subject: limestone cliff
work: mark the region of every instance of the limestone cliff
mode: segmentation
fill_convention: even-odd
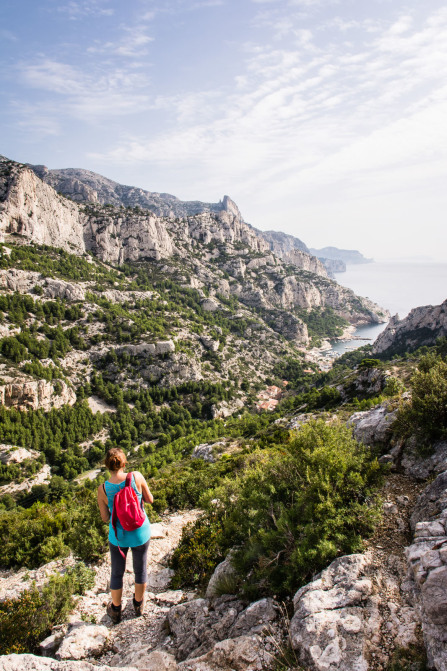
[[[73,405],[76,400],[76,394],[64,381],[58,380],[52,383],[45,380],[26,380],[18,378],[9,383],[0,387],[0,405],[19,410],[35,410],[40,409],[47,412],[53,408],[59,408],[65,405]]]
[[[288,253],[296,249],[307,254],[312,254],[303,241],[296,237],[282,232],[268,230],[270,231],[258,231],[261,236],[269,243],[270,249],[280,256]]]
[[[447,300],[440,305],[418,307],[414,309],[401,321],[397,314],[392,318],[386,328],[378,337],[373,345],[373,353],[377,354],[382,353],[391,354],[414,350],[424,345],[433,345],[439,337],[447,336]]]
[[[77,253],[85,252],[85,247],[83,231],[84,218],[77,206],[55,192],[53,188],[43,183],[29,168],[0,157],[0,234],[3,238],[5,233],[18,234],[36,243],[65,248]]]

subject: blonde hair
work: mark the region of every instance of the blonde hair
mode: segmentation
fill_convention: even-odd
[[[119,448],[111,448],[107,453],[105,459],[105,465],[108,470],[114,472],[119,470],[125,466],[127,462],[126,456],[123,451]]]

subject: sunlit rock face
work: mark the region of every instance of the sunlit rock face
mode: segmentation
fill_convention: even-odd
[[[425,345],[433,345],[439,337],[447,337],[447,300],[437,306],[424,306],[415,308],[401,321],[397,314],[392,318],[386,328],[378,337],[373,345],[373,353],[377,354],[385,352],[390,353],[403,351],[411,351]]]

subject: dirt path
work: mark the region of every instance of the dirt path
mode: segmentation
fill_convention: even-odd
[[[389,623],[396,622],[396,612],[400,612],[400,622],[399,626],[402,632],[407,626],[409,634],[413,633],[418,643],[414,645],[414,640],[409,641],[413,646],[412,650],[415,657],[424,657],[423,649],[422,633],[419,626],[410,625],[416,620],[412,607],[411,599],[405,588],[407,568],[404,550],[413,541],[410,526],[410,518],[419,495],[426,486],[426,482],[420,482],[401,474],[393,473],[388,475],[381,493],[383,500],[383,517],[374,534],[367,542],[367,554],[371,559],[372,577],[381,598],[379,607],[382,620],[380,631],[380,653],[370,660],[370,671],[382,671],[389,666],[383,663],[383,659],[389,659],[396,647],[394,638],[389,629]]]

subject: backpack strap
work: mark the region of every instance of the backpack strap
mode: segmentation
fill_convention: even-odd
[[[117,525],[116,527],[118,518],[116,510],[116,495],[114,498],[112,513],[111,521],[113,529],[115,533],[115,536],[118,542]],[[131,486],[132,472],[129,472],[126,476],[125,487]],[[121,555],[125,560],[126,556],[123,552],[118,544],[117,546]]]
[[[131,472],[127,474],[126,479],[126,485],[124,486],[131,486],[131,479],[133,474],[134,476],[133,472]],[[143,511],[144,511],[144,509],[143,496],[141,496],[140,506]],[[135,485],[136,487],[136,482]]]

